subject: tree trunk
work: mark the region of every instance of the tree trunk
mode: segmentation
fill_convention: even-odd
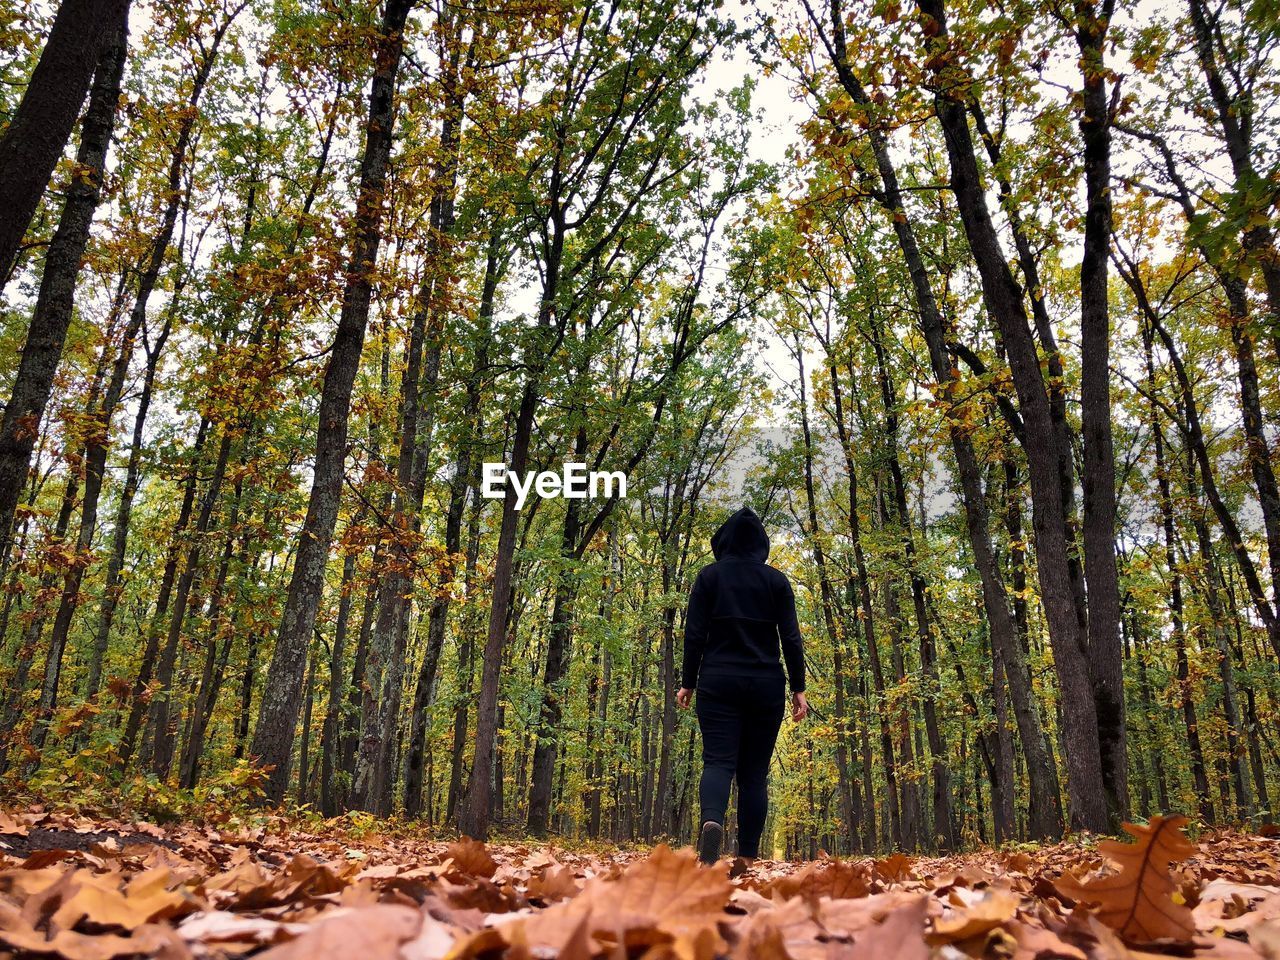
[[[159,649],[159,634],[160,622],[167,612],[177,571],[181,547],[181,537],[189,523],[194,506],[198,469],[207,433],[208,421],[202,417],[191,455],[191,464],[183,485],[183,497],[168,548],[154,613],[147,627],[145,648],[130,700],[130,710],[121,739],[120,755],[124,766],[130,762],[135,750],[144,712],[147,706],[144,695],[153,678]]]
[[[1034,838],[1055,837],[1062,831],[1056,800],[1057,777],[1051,754],[1045,750],[1043,730],[1034,699],[1025,652],[1017,643],[1017,634],[991,544],[988,512],[977,460],[962,411],[948,421],[949,435],[958,470],[970,546],[982,585],[984,607],[994,646],[1003,660],[1020,736],[1029,767],[1029,830]],[[883,205],[891,216],[896,237],[908,269],[934,376],[945,394],[954,398],[959,387],[958,376],[945,352],[945,323],[937,304],[911,220],[906,215],[896,170],[884,134],[874,127],[868,133],[883,187]],[[839,3],[833,6],[832,53],[844,89],[857,103],[868,104],[870,100],[848,61]],[[837,390],[835,400],[838,409],[840,400]],[[841,431],[841,444],[848,444]]]
[[[404,767],[404,807],[406,817],[416,817],[422,810],[422,775],[429,710],[433,699],[439,659],[443,647],[451,604],[449,587],[456,575],[455,559],[461,550],[462,522],[472,470],[473,453],[471,439],[478,435],[482,376],[487,365],[490,328],[497,289],[504,266],[500,259],[501,235],[495,227],[489,239],[486,266],[477,318],[477,343],[475,360],[466,386],[467,426],[459,437],[445,525],[445,552],[450,561],[447,570],[442,571],[428,615],[427,648],[415,689],[410,735]]]
[[[179,580],[165,645],[160,657],[156,675],[161,688],[152,702],[151,723],[153,745],[151,761],[152,770],[161,781],[168,779],[176,743],[176,731],[173,725],[174,668],[193,586],[201,565],[203,540],[211,528],[230,453],[231,437],[224,427],[212,476],[202,501],[191,544]]]
[[[349,550],[344,557],[334,637],[330,653],[328,700],[322,730],[321,783],[321,811],[327,817],[337,816],[341,811],[340,792],[336,781],[340,763],[341,714],[342,702],[347,692],[344,678],[346,643],[351,608],[356,554]]]
[[[958,845],[953,830],[947,753],[937,718],[936,703],[938,688],[935,647],[929,624],[925,583],[919,569],[898,449],[898,423],[896,391],[889,377],[887,361],[878,332],[873,329],[872,340],[876,353],[885,423],[885,457],[889,469],[890,487],[888,494],[899,529],[902,547],[901,559],[906,569],[911,585],[924,690],[922,704],[933,775],[933,836],[928,844],[930,849],[951,850]]]
[[[1119,630],[1120,591],[1115,554],[1116,494],[1110,395],[1110,324],[1107,281],[1112,211],[1110,188],[1110,112],[1104,50],[1113,0],[1102,0],[1101,9],[1091,0],[1076,0],[1076,33],[1083,79],[1083,110],[1080,122],[1086,190],[1084,237],[1080,277],[1081,303],[1081,430],[1083,442],[1083,533],[1088,601],[1087,636],[1103,776],[1113,828],[1129,818],[1123,675]]]
[[[836,368],[832,366],[829,371],[836,412],[835,419],[838,437],[845,456],[848,491],[848,509],[849,531],[854,553],[856,585],[850,584],[850,594],[856,592],[860,606],[864,648],[862,652],[863,662],[870,665],[875,699],[872,708],[879,721],[881,746],[886,784],[886,799],[891,840],[896,849],[903,849],[903,835],[901,813],[899,806],[897,771],[888,715],[883,706],[885,699],[885,684],[877,642],[870,580],[861,538],[857,471],[851,441],[844,420],[839,379]],[[868,792],[867,805],[874,810],[874,797]]]
[[[291,754],[300,705],[302,680],[341,497],[351,396],[367,327],[375,266],[380,242],[384,195],[392,145],[395,82],[403,50],[403,31],[413,0],[387,0],[381,17],[373,77],[371,82],[356,214],[342,308],[322,387],[312,489],[258,718],[251,752],[258,762],[271,768],[264,792],[265,801],[277,804],[282,801],[289,781]]]
[[[158,366],[172,327],[172,314],[169,314],[154,344],[147,349],[147,359],[135,414],[125,479],[119,495],[112,536],[112,546],[108,561],[85,687],[85,699],[92,700],[100,690],[103,664],[108,647],[115,615],[123,589],[123,576],[133,505],[141,480],[141,465],[145,423],[150,409]]]
[[[100,61],[102,48],[127,28],[128,0],[62,0],[40,57],[20,101],[0,139],[0,210],[6,211],[0,219],[0,286],[10,277],[20,245],[69,138]],[[0,522],[7,538],[17,496],[5,487],[0,495]]]
[[[850,776],[846,740],[846,712],[843,690],[844,681],[842,652],[843,638],[836,624],[832,591],[828,573],[825,552],[822,546],[813,473],[813,445],[808,412],[807,387],[802,344],[797,340],[793,354],[798,365],[798,389],[804,458],[805,497],[810,545],[819,582],[819,590],[824,627],[833,655],[835,745],[840,813],[849,842],[849,852],[859,849],[861,845],[858,833],[861,821],[859,800],[856,804],[857,786]]]
[[[100,199],[106,159],[113,134],[127,50],[127,0],[69,0],[60,8],[58,19],[75,16],[78,7],[119,8],[118,24],[90,24],[91,29],[106,33],[93,76],[93,86],[84,120],[76,160],[76,173],[68,187],[62,214],[48,249],[38,297],[0,429],[0,542],[6,552],[16,506],[27,479],[31,456],[72,319],[76,284],[95,212]],[[17,227],[18,211],[0,202],[13,216],[6,212],[4,231]],[[7,264],[12,253],[0,256],[0,269]],[[19,186],[6,179],[1,191]],[[3,150],[14,127],[10,126],[5,136]]]
[[[1072,828],[1106,832],[1110,826],[1103,777],[1097,714],[1095,710],[1086,645],[1073,592],[1063,502],[1062,479],[1054,452],[1049,445],[1032,443],[1027,446],[1041,597],[1049,628],[1061,698]],[[950,97],[951,81],[940,77],[934,99],[935,111],[943,127],[959,214],[979,273],[987,311],[1000,327],[1028,437],[1053,436],[1053,423],[1040,362],[1028,324],[1021,290],[1010,272],[989,213],[964,106]],[[949,41],[943,0],[919,0],[919,8],[934,32],[927,43],[931,50],[944,51]]]

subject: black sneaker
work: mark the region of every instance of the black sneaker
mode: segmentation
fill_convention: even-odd
[[[722,825],[713,821],[706,821],[702,827],[698,847],[699,860],[706,865],[713,865],[719,860],[723,839],[723,829]]]

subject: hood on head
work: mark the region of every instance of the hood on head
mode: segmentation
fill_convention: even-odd
[[[767,559],[770,548],[770,541],[760,518],[749,508],[743,508],[733,514],[725,521],[711,538],[711,545],[714,557],[718,560],[730,556],[743,557],[761,562]]]

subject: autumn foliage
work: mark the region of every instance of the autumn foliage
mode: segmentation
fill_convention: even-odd
[[[925,958],[929,957],[1098,958],[1156,956],[1270,958],[1280,937],[1280,840],[1222,832],[1193,843],[1183,834],[1184,817],[1155,818],[1146,826],[1127,825],[1135,843],[1071,841],[1037,850],[977,853],[947,858],[823,859],[802,865],[773,861],[699,866],[691,850],[659,846],[648,852],[618,851],[606,856],[519,844],[445,843],[409,837],[304,832],[277,818],[250,825],[166,827],[49,813],[38,807],[0,814],[0,942],[18,954],[96,960],[144,955],[171,958],[242,956],[408,960],[553,957],[742,958]]]

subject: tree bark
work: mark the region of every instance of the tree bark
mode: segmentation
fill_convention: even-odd
[[[1042,602],[1049,628],[1061,696],[1072,828],[1106,832],[1110,827],[1103,778],[1097,713],[1094,704],[1087,649],[1072,588],[1061,477],[1053,449],[1032,442],[1026,451],[1030,468],[1034,528]],[[957,86],[957,78],[939,78],[934,98],[935,110],[943,128],[959,213],[978,270],[987,311],[1000,327],[1028,437],[1053,436],[1053,424],[1040,363],[1024,309],[1022,292],[1009,270],[989,213],[964,106],[947,92]],[[949,41],[943,0],[919,0],[919,6],[932,34],[927,44],[935,59],[944,58]]]
[[[8,279],[24,236],[65,147],[97,69],[103,46],[126,29],[128,0],[62,0],[42,53],[10,122],[0,137],[0,225],[0,278]],[[6,499],[0,500],[0,520],[7,537],[16,498],[9,504],[7,487],[0,489]]]
[[[1081,307],[1081,430],[1083,442],[1083,533],[1088,601],[1087,638],[1101,756],[1102,773],[1113,828],[1129,818],[1123,675],[1119,630],[1120,591],[1115,554],[1116,491],[1110,394],[1110,320],[1108,302],[1108,271],[1112,210],[1110,187],[1110,113],[1104,50],[1114,0],[1076,0],[1076,35],[1083,81],[1083,110],[1080,122],[1086,190],[1084,238],[1080,277]]]
[[[808,383],[806,378],[802,345],[797,341],[793,352],[798,368],[797,384],[803,444],[805,497],[808,525],[807,533],[819,583],[819,591],[824,627],[833,655],[835,750],[840,815],[849,839],[849,853],[862,847],[859,835],[861,817],[855,807],[861,807],[860,798],[856,804],[857,784],[851,778],[848,759],[842,647],[843,637],[836,623],[833,594],[820,532],[813,468],[813,444],[809,419],[807,393]]]
[[[994,647],[1003,660],[1020,736],[1030,771],[1029,830],[1033,837],[1044,838],[1060,835],[1061,823],[1054,801],[1057,779],[1051,756],[1044,748],[1044,737],[1031,686],[1025,651],[1021,648],[991,544],[988,512],[976,456],[961,411],[948,419],[949,436],[958,471],[965,512],[968,537],[982,585],[984,607]],[[911,222],[907,215],[897,174],[883,131],[872,125],[868,134],[883,189],[880,201],[892,218],[895,235],[907,266],[932,369],[945,396],[954,397],[959,389],[959,377],[947,356],[945,326]],[[857,102],[868,107],[871,101],[848,61],[841,3],[832,4],[831,55],[844,90]]]
[[[491,322],[497,289],[504,267],[501,259],[500,234],[495,228],[490,238],[478,313],[476,335],[476,354],[466,386],[467,424],[462,435],[458,437],[449,504],[446,514],[444,549],[449,560],[448,570],[441,574],[428,615],[427,649],[415,689],[410,736],[405,756],[404,783],[405,816],[412,817],[421,813],[423,802],[422,777],[429,709],[433,700],[439,659],[443,646],[451,604],[450,585],[456,574],[456,558],[462,549],[462,521],[467,498],[468,484],[473,472],[473,449],[471,438],[478,435],[482,377],[487,366]]]
[[[0,424],[0,553],[7,553],[15,508],[26,484],[31,456],[72,319],[76,286],[95,211],[100,201],[106,159],[114,131],[124,66],[127,57],[126,2],[94,0],[100,6],[119,5],[120,23],[103,27],[106,37],[93,74],[93,86],[83,124],[74,173],[59,222],[48,248],[35,309],[27,332],[11,395]],[[67,0],[58,16],[75,11],[77,5],[87,5],[91,0]],[[0,192],[18,186],[5,179]],[[5,231],[10,227],[10,214],[5,214]],[[7,263],[7,257],[0,255],[0,264]],[[9,209],[0,198],[0,208]]]
[[[312,488],[280,626],[261,704],[251,751],[258,763],[271,768],[264,790],[265,801],[280,804],[288,787],[292,748],[296,730],[305,664],[341,498],[351,398],[369,315],[375,264],[380,243],[385,189],[392,146],[395,83],[403,51],[403,29],[414,0],[387,0],[382,12],[372,80],[348,275],[338,326],[323,380]]]

